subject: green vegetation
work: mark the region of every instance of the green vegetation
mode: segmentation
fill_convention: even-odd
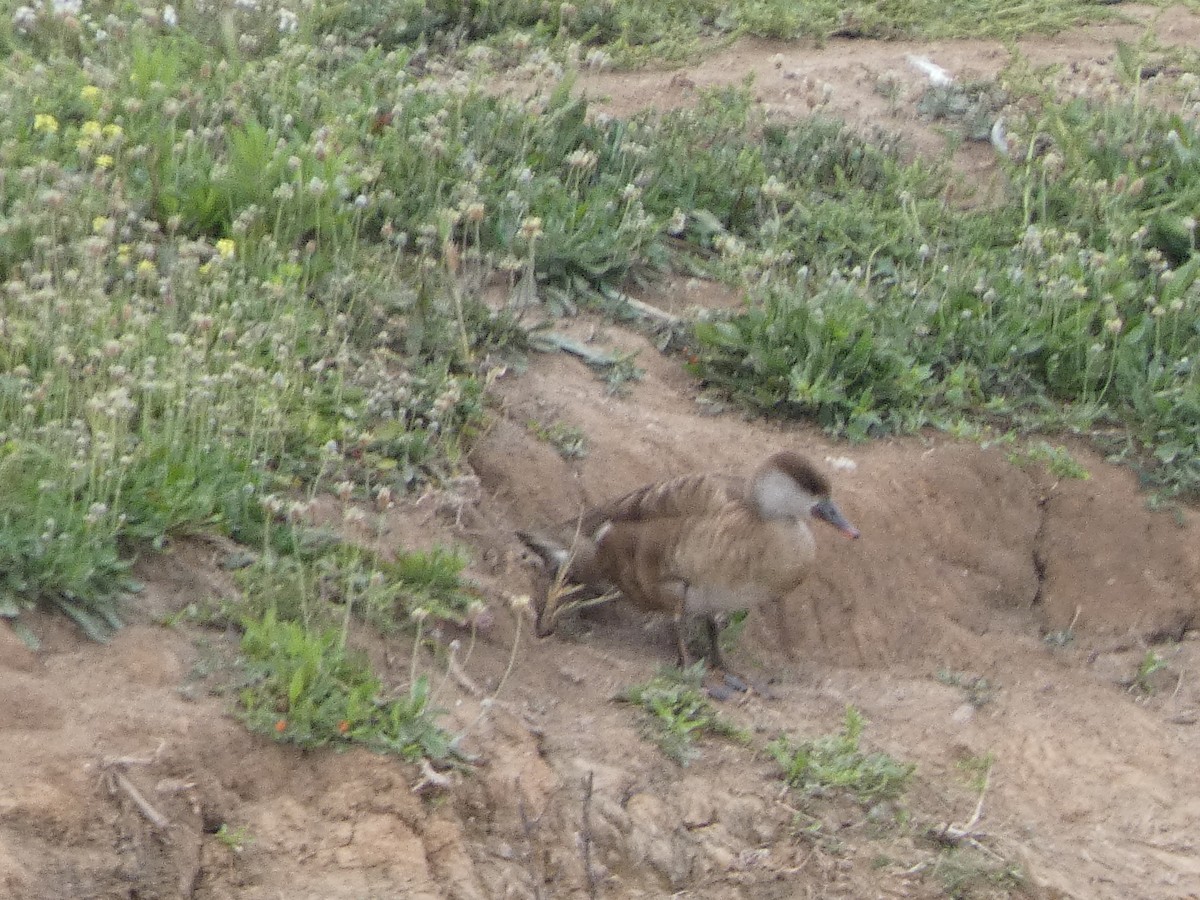
[[[239,607],[225,609],[228,614],[260,616],[271,610],[282,620],[297,621],[313,627],[326,627],[349,617],[352,611],[382,632],[392,632],[411,620],[429,618],[465,624],[483,605],[472,586],[462,580],[461,573],[467,561],[462,555],[438,549],[428,552],[399,553],[394,560],[385,560],[353,544],[342,544],[313,555],[267,553],[236,574],[245,599]]]
[[[423,757],[442,761],[452,756],[452,738],[435,724],[440,712],[428,706],[429,686],[424,675],[413,682],[406,698],[384,699],[382,686],[365,661],[345,649],[345,633],[334,629],[319,631],[294,622],[281,621],[270,611],[261,620],[247,620],[242,645],[249,681],[240,691],[238,706],[242,719],[252,731],[307,748],[336,743],[354,743],[411,760]]]
[[[1147,650],[1140,662],[1131,680],[1130,690],[1139,692],[1143,696],[1150,696],[1156,691],[1155,676],[1159,673],[1169,668],[1169,663],[1159,654],[1152,650]]]
[[[787,784],[808,796],[823,795],[833,791],[847,791],[864,804],[897,798],[902,795],[915,768],[913,764],[904,764],[883,753],[865,754],[860,749],[860,740],[865,722],[858,710],[851,706],[847,706],[843,728],[840,734],[821,736],[812,740],[795,742],[783,736],[773,741],[765,748],[782,768],[783,777]]]
[[[994,698],[996,691],[996,687],[985,676],[956,671],[945,668],[939,668],[934,676],[937,681],[948,686],[957,687],[964,691],[968,702],[973,706],[977,708],[984,706]]]
[[[1042,462],[1050,474],[1058,478],[1067,478],[1085,480],[1090,478],[1090,472],[1075,459],[1065,447],[1052,445],[1045,441],[1032,443],[1023,453],[1015,452],[1009,455],[1010,461],[1017,465],[1023,465],[1027,462]]]
[[[948,896],[954,900],[983,900],[987,898],[1006,898],[1036,895],[1019,865],[1007,862],[972,847],[947,848],[939,856],[934,869]]]
[[[648,715],[646,722],[648,735],[668,757],[685,766],[699,754],[694,744],[697,735],[712,734],[744,741],[749,740],[746,733],[722,717],[700,692],[705,669],[703,661],[683,670],[663,670],[646,683],[629,687],[617,699],[637,705]]]
[[[987,790],[991,771],[995,762],[995,756],[991,751],[981,755],[968,757],[958,761],[956,765],[964,779],[972,790],[981,794]]]
[[[388,49],[425,43],[442,50],[456,49],[474,42],[485,41],[505,62],[516,63],[531,48],[549,49],[593,65],[612,57],[624,63],[679,59],[695,52],[703,39],[726,39],[746,34],[770,38],[895,37],[1013,36],[1034,31],[1056,31],[1074,24],[1115,17],[1114,10],[1076,0],[1017,5],[991,0],[946,4],[931,2],[835,2],[831,0],[797,3],[786,0],[694,0],[655,0],[634,4],[610,0],[594,3],[545,3],[540,0],[475,0],[465,3],[442,0],[387,0],[374,5],[330,4],[317,13],[311,25],[317,33],[333,34],[359,45],[378,44]]]
[[[246,826],[239,826],[235,828],[230,828],[227,823],[222,823],[214,835],[218,841],[234,853],[242,853],[249,844],[255,839]]]
[[[1194,251],[1195,222],[1186,214],[1200,198],[1200,175],[1191,160],[1200,138],[1189,115],[1197,78],[1180,77],[1172,111],[1132,96],[1115,102],[1030,98],[1035,110],[1018,124],[1009,198],[998,208],[962,212],[942,202],[946,180],[919,163],[905,164],[893,148],[867,144],[849,133],[812,124],[763,130],[763,141],[748,158],[758,170],[759,223],[740,225],[735,255],[744,271],[758,272],[745,313],[698,324],[696,372],[710,384],[763,411],[813,417],[831,431],[857,439],[929,425],[965,431],[999,423],[1022,429],[1104,430],[1110,449],[1139,466],[1146,482],[1167,494],[1200,491],[1200,377],[1194,364],[1200,349],[1200,258]]]
[[[544,424],[532,419],[527,422],[527,428],[539,439],[553,446],[564,459],[579,459],[585,457],[587,453],[587,446],[586,435],[579,427],[560,422]]]
[[[529,349],[525,309],[569,310],[585,302],[611,312],[620,286],[678,264],[748,288],[744,311],[710,316],[687,335],[702,380],[760,410],[808,417],[855,440],[930,425],[977,435],[991,429],[1096,431],[1165,496],[1200,490],[1200,265],[1192,213],[1200,204],[1194,110],[1200,79],[1186,70],[1148,101],[1133,50],[1119,54],[1127,91],[1119,100],[1055,99],[1027,74],[1007,86],[973,86],[968,97],[931,94],[926,112],[977,134],[1005,98],[1022,100],[1009,122],[1009,192],[988,210],[963,211],[945,201],[952,182],[940,165],[908,161],[893,137],[864,137],[821,117],[790,125],[764,121],[743,89],[712,93],[691,109],[614,120],[571,95],[572,67],[680,56],[702,39],[733,36],[1013,34],[1110,14],[1108,7],[1062,1],[1038,6],[750,2],[556,4],[391,0],[381,4],[334,3],[297,13],[271,4],[225,3],[157,10],[119,3],[6,6],[0,16],[0,49],[5,55],[0,153],[0,615],[34,643],[21,617],[36,604],[61,610],[97,640],[119,627],[133,560],[185,535],[221,533],[256,550],[238,576],[244,596],[218,614],[247,628],[246,658],[257,676],[242,705],[248,722],[304,743],[331,740],[343,721],[369,746],[444,756],[439,740],[410,730],[430,718],[418,678],[406,703],[382,704],[371,675],[342,652],[352,617],[386,630],[431,617],[467,624],[481,608],[456,552],[367,554],[331,525],[314,528],[330,491],[340,499],[345,533],[382,524],[393,496],[451,475],[483,424],[486,387],[501,358]],[[659,685],[637,700],[665,721],[675,756],[686,759],[692,732],[725,729],[692,687]],[[506,66],[551,79],[554,86],[525,100],[489,94],[486,81]],[[582,435],[552,423],[542,435],[567,456],[585,452]],[[639,375],[629,356],[607,368],[613,392]],[[1071,458],[1047,443],[1041,456],[1055,473],[1076,474]],[[508,284],[515,300],[503,308],[483,302],[483,286]]]

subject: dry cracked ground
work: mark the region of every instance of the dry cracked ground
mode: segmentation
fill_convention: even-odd
[[[210,689],[237,636],[156,622],[189,604],[230,592],[221,546],[183,542],[143,565],[139,619],[102,647],[50,618],[33,623],[46,640],[37,654],[3,631],[0,639],[0,893],[13,898],[116,897],[276,898],[863,897],[1019,896],[1164,900],[1200,896],[1200,802],[1195,762],[1200,752],[1200,514],[1149,511],[1131,473],[1071,444],[1091,478],[1057,480],[1039,466],[1016,466],[1004,452],[931,434],[852,447],[833,443],[809,425],[766,423],[699,400],[696,383],[642,331],[582,316],[555,327],[600,350],[634,351],[645,376],[616,397],[585,363],[564,354],[541,354],[497,380],[491,424],[455,485],[393,509],[375,540],[383,547],[465,546],[494,615],[477,637],[444,628],[441,641],[460,640],[456,671],[423,650],[417,661],[478,765],[447,788],[414,793],[419,768],[365,752],[299,751],[247,733]],[[506,601],[541,585],[512,531],[568,517],[579,507],[654,479],[695,470],[743,471],[783,446],[829,464],[839,502],[864,533],[857,543],[822,534],[817,574],[778,613],[751,619],[732,656],[736,667],[771,685],[771,696],[721,703],[722,712],[750,732],[749,743],[703,739],[698,759],[683,769],[645,739],[638,711],[611,698],[671,657],[664,625],[620,606],[602,607],[542,641]],[[918,50],[957,74],[992,75],[1009,57],[998,44],[961,41],[932,44],[832,42],[826,47],[740,43],[680,72],[595,75],[584,87],[615,110],[687,102],[692,88],[756,73],[759,101],[775,113],[803,114],[806,85],[834,84],[832,111],[904,129],[918,148],[936,150],[937,134],[872,89],[885,71],[918,83],[903,57]],[[918,764],[901,816],[831,800],[805,801],[785,791],[763,745],[780,732],[809,737],[838,730],[848,703],[863,711],[866,747]],[[1140,25],[1097,27],[1021,45],[1029,58],[1110,67],[1116,38],[1137,38]],[[678,278],[642,299],[673,312],[740,302],[714,285]],[[411,640],[360,637],[389,684],[404,685],[410,675]],[[586,438],[587,456],[567,462],[529,430],[529,420],[575,426]],[[1178,10],[1154,19],[1160,38],[1187,42],[1200,34],[1198,20]],[[927,833],[972,820],[978,845],[950,853]],[[980,183],[992,174],[987,146],[962,149],[959,162]],[[961,763],[991,757],[993,767],[981,802]],[[1165,665],[1140,686],[1129,682],[1151,648]],[[1013,866],[1025,873],[1023,885],[997,875]],[[222,842],[215,833],[222,824],[243,840]]]

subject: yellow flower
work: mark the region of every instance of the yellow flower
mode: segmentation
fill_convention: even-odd
[[[118,246],[117,259],[118,263],[122,265],[128,265],[131,260],[131,256],[132,246],[126,242]]]
[[[98,216],[92,220],[92,227],[93,233],[102,234],[108,229],[111,220],[108,217]]]
[[[84,85],[80,92],[80,98],[90,103],[94,103],[98,101],[102,94],[101,89],[94,85]]]
[[[156,273],[156,265],[150,260],[142,260],[137,266],[137,274],[142,277],[149,278],[153,277]]]
[[[98,169],[106,169],[111,168],[115,161],[111,155],[107,154],[102,154],[95,159],[95,164]]]
[[[87,138],[81,138],[76,141],[76,151],[82,154],[87,154],[91,152],[92,148],[92,144]]]
[[[83,123],[80,130],[82,135],[89,140],[99,140],[102,135],[102,126],[98,121],[90,120]]]
[[[116,124],[109,124],[102,127],[103,135],[106,140],[113,141],[119,139],[123,134],[123,130],[121,126]]]
[[[34,132],[45,132],[51,134],[58,132],[59,125],[58,121],[53,115],[47,114],[35,114],[34,127]]]
[[[228,259],[234,257],[236,250],[236,244],[234,240],[226,238],[220,239],[216,242],[216,248],[219,255],[223,258]]]

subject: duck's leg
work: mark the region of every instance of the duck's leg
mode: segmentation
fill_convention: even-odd
[[[719,641],[720,630],[715,617],[707,613],[704,618],[706,633],[708,641],[708,658],[713,668],[724,671],[726,668],[720,648]]]
[[[681,601],[672,617],[672,625],[677,648],[677,663],[680,669],[686,669],[691,663],[690,655],[686,646],[685,631],[685,612]]]
[[[641,598],[643,602],[639,604],[647,608],[654,608],[671,613],[671,625],[677,649],[677,664],[681,670],[687,668],[691,663],[691,657],[686,646],[685,631],[687,586],[685,582],[672,580],[658,583],[652,592]]]
[[[748,692],[751,688],[750,682],[728,668],[724,660],[719,641],[720,629],[716,620],[712,615],[705,615],[704,620],[709,647],[707,656],[714,671],[720,673],[723,685],[730,690],[742,693]],[[727,699],[727,695],[721,696],[725,691],[710,689],[709,693],[718,699]]]

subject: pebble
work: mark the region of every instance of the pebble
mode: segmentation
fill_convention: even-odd
[[[951,717],[954,724],[964,725],[972,720],[976,711],[974,706],[969,703],[963,703],[954,711]]]

